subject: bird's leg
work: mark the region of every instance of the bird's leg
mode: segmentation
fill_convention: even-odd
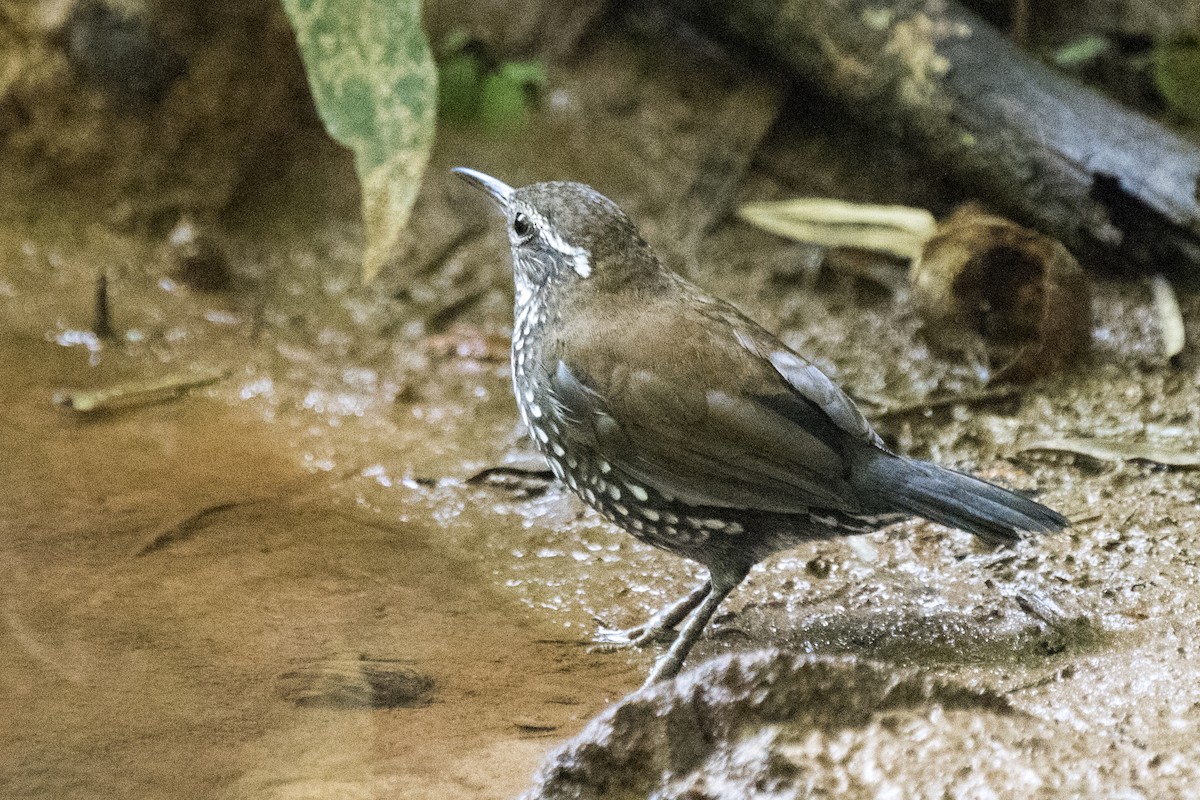
[[[666,632],[674,628],[688,616],[708,595],[711,590],[711,583],[707,580],[688,595],[654,614],[651,618],[641,625],[621,631],[601,630],[597,637],[597,643],[602,650],[611,650],[627,647],[642,647],[659,639]]]
[[[727,595],[740,583],[741,576],[734,580],[718,579],[715,575],[710,579],[711,589],[701,604],[690,615],[667,652],[658,658],[643,687],[648,687],[659,681],[671,678],[678,674],[689,652],[702,635],[707,624]]]

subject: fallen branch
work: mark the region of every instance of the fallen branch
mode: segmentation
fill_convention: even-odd
[[[1084,263],[1127,273],[1161,272],[1200,281],[1200,214],[1196,196],[1200,151],[1177,135],[1037,62],[981,20],[950,1],[898,0],[883,5],[877,0],[677,0],[677,13],[702,27],[768,54],[807,82],[814,83],[857,118],[889,132],[952,175],[981,199],[1022,223],[1057,237]]]
[[[205,387],[223,379],[229,373],[225,370],[208,369],[193,372],[174,374],[148,379],[140,379],[117,385],[98,389],[56,392],[51,399],[58,405],[82,414],[146,405],[176,398],[191,389]]]

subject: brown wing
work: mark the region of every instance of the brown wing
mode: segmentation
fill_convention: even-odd
[[[730,307],[711,300],[708,307],[678,303],[606,325],[595,320],[571,328],[588,332],[586,340],[572,340],[570,329],[551,364],[551,395],[573,423],[570,432],[618,471],[666,495],[691,504],[790,513],[822,508],[854,512],[862,506],[847,482],[846,448],[878,440],[848,397],[814,367]],[[654,352],[646,343],[662,340],[665,331],[674,353]]]

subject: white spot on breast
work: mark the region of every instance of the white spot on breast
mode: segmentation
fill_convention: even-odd
[[[629,509],[625,506],[618,503],[614,503],[613,508],[620,516],[625,517],[629,515]]]
[[[648,492],[641,486],[634,484],[626,484],[628,489],[636,499],[642,502],[646,502],[648,499]]]
[[[601,460],[599,463],[599,468],[602,473],[607,474],[611,471],[611,465],[606,461]]]
[[[530,408],[531,413],[534,418],[538,419],[542,418],[543,414],[542,410],[538,405],[534,404]]]
[[[645,518],[653,522],[658,522],[661,518],[660,514],[655,510],[648,508],[642,508],[640,511]]]
[[[610,495],[613,500],[620,500],[622,495],[619,488],[614,484],[609,484],[607,487],[608,494]]]
[[[565,450],[558,442],[554,442],[551,446],[553,451],[556,456],[561,457],[565,456]]]
[[[534,430],[536,437],[543,443],[548,443],[548,436],[546,432],[542,427],[538,426],[534,426],[533,430]]]

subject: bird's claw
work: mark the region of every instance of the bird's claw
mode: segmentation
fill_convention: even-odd
[[[672,637],[672,632],[662,626],[648,625],[641,625],[622,630],[616,629],[600,628],[589,651],[605,653],[632,648],[642,648],[652,644],[670,641]]]

